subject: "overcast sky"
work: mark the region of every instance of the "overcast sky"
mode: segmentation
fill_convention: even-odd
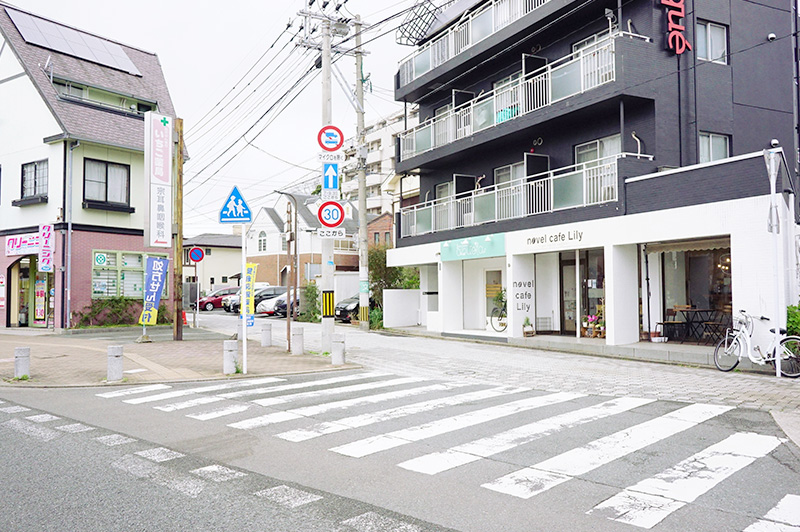
[[[233,184],[238,186],[252,210],[275,204],[271,192],[301,178],[309,179],[318,168],[316,135],[322,123],[320,76],[315,76],[297,98],[276,117],[275,111],[284,106],[279,104],[262,121],[256,122],[306,70],[317,53],[287,43],[303,21],[296,13],[308,5],[308,0],[211,2],[207,0],[183,1],[147,0],[118,4],[102,0],[9,0],[24,10],[158,55],[178,116],[184,119],[190,161],[185,165],[185,236],[208,232],[230,232],[230,226],[217,223],[218,213]],[[365,45],[364,75],[369,75],[373,91],[366,91],[366,124],[402,109],[402,105],[392,101],[393,78],[399,60],[414,51],[411,47],[396,45],[394,30],[404,19],[404,15],[363,36],[365,43],[381,34],[387,34]],[[373,24],[413,6],[414,0],[348,0],[344,8]],[[338,84],[333,82],[333,122],[349,137],[355,134],[356,114]],[[355,82],[354,57],[342,57],[337,63],[351,89]],[[254,124],[258,124],[245,136],[255,147],[235,141]],[[241,92],[242,96],[227,107],[219,106]],[[220,166],[245,146],[244,150],[226,166]],[[237,86],[237,82],[256,64],[252,72]],[[295,24],[281,36],[291,18]],[[355,46],[352,39],[344,47]]]

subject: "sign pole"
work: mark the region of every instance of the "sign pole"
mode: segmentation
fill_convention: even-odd
[[[174,263],[173,280],[174,284],[173,299],[173,341],[183,341],[183,208],[183,119],[175,118],[173,122],[177,139],[176,154],[176,171],[174,203],[173,249]]]
[[[331,22],[328,18],[321,20],[322,32],[322,47],[321,56],[322,78],[322,127],[332,125],[331,88]],[[322,289],[323,295],[327,292],[332,293],[334,288],[334,273],[335,269],[334,258],[334,239],[322,239],[321,245],[322,249]],[[332,337],[334,329],[334,316],[326,316],[323,312],[322,321],[322,329],[321,348],[323,353],[332,353]]]
[[[240,304],[242,339],[243,344],[242,351],[242,370],[243,374],[247,374],[247,317],[246,282],[246,224],[241,224],[241,241],[242,255],[240,283]]]

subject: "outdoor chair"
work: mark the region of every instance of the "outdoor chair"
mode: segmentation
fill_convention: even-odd
[[[666,309],[664,321],[657,323],[662,327],[663,335],[671,339],[684,339],[686,332],[686,322],[678,319],[677,316],[677,311],[674,309]]]

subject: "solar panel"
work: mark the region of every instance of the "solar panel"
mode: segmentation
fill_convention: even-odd
[[[122,48],[117,44],[71,28],[12,9],[5,9],[26,42],[126,72],[140,76],[141,74]]]

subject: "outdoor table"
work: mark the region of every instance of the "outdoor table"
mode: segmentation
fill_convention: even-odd
[[[686,323],[684,337],[682,342],[691,337],[692,339],[699,340],[703,332],[703,322],[710,321],[715,311],[714,309],[693,309],[681,309],[680,312],[682,312],[685,318]]]

